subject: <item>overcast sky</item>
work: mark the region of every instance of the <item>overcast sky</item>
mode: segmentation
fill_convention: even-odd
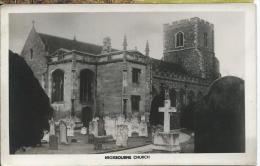
[[[245,53],[244,46],[244,17],[243,13],[235,12],[174,12],[168,13],[92,13],[40,14],[10,14],[10,35],[10,49],[15,52],[20,53],[27,37],[32,27],[32,22],[34,19],[35,23],[36,31],[57,36],[73,39],[74,34],[77,40],[102,45],[103,38],[107,36],[111,37],[113,47],[117,49],[122,49],[123,36],[126,34],[128,42],[128,49],[134,49],[136,46],[140,52],[144,52],[146,40],[149,40],[150,50],[150,56],[159,59],[161,59],[163,51],[163,23],[170,23],[177,20],[194,17],[199,17],[213,23],[215,27],[215,54],[220,62],[220,69],[222,76],[229,75],[233,75],[244,78],[244,57]]]

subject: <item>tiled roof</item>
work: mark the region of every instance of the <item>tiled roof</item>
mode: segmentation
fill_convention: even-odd
[[[41,33],[38,33],[43,41],[47,47],[47,51],[48,50],[50,54],[61,48],[67,49],[70,50],[76,50],[82,52],[84,52],[96,55],[101,53],[102,49],[102,46],[89,43],[81,42],[76,40],[59,37]],[[115,51],[115,49],[112,49],[112,51]]]
[[[153,70],[158,70],[160,72],[167,72],[176,74],[181,75],[189,75],[188,73],[181,65],[173,63],[167,62],[160,60],[152,58],[151,57],[151,61]]]

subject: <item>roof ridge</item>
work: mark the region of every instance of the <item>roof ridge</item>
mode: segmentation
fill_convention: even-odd
[[[64,40],[65,39],[66,40],[75,41],[79,43],[88,44],[95,46],[102,47],[102,45],[100,45],[92,43],[81,41],[67,38],[63,37],[50,34],[37,32],[40,36],[43,35],[44,35],[52,37],[59,38]]]

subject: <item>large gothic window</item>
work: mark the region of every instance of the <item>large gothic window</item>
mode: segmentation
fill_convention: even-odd
[[[194,102],[195,96],[195,95],[193,91],[189,91],[188,95],[187,99],[188,97],[188,104],[190,104]]]
[[[182,89],[180,89],[179,95],[179,99],[180,101],[178,102],[182,105],[186,104],[185,103],[185,91]]]
[[[94,101],[93,100],[93,80],[94,76],[93,72],[87,69],[85,69],[80,72],[80,99],[81,103],[90,102]]]
[[[64,93],[63,95],[64,91],[64,72],[62,70],[59,69],[55,70],[52,74],[52,102],[58,102],[63,101]]]
[[[178,32],[175,37],[175,43],[176,47],[180,47],[184,46],[184,36],[183,32]]]

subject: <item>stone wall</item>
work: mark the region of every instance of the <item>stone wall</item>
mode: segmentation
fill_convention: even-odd
[[[106,63],[98,65],[97,70],[97,110],[103,112],[105,115],[110,114],[116,114],[121,113],[121,104],[122,84],[122,62],[115,62],[113,63]]]
[[[140,109],[138,113],[134,113],[137,115],[143,114],[148,111],[146,107],[147,102],[150,100],[150,95],[149,79],[148,77],[150,73],[149,72],[146,66],[147,65],[130,62],[127,63],[128,69],[128,75],[126,92],[128,99],[127,108],[127,112],[131,114],[133,114],[131,106],[131,95],[137,95],[141,97],[140,104]],[[132,78],[132,70],[133,68],[137,68],[141,70],[140,78],[139,83],[133,83]]]
[[[45,73],[47,69],[47,64],[46,66],[47,61],[45,56],[48,55],[45,49],[45,46],[41,39],[39,35],[35,30],[34,27],[33,27],[28,37],[22,50],[21,55],[32,70],[34,74],[34,76],[38,79],[42,86],[42,81],[44,78],[43,74]],[[33,56],[31,59],[31,49],[32,51]]]

